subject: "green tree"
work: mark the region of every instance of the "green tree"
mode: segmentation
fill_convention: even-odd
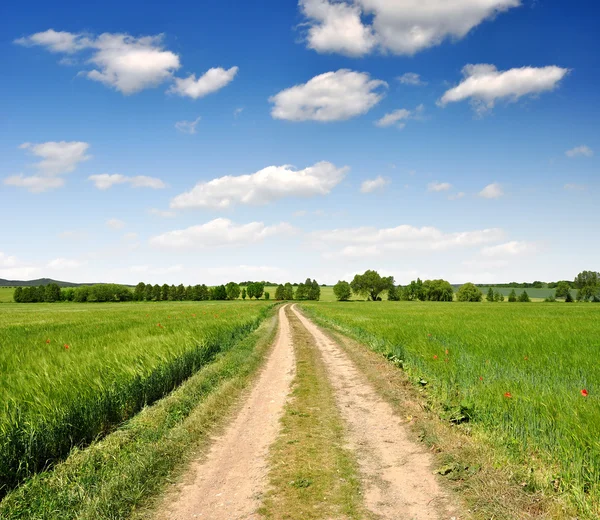
[[[303,283],[299,283],[297,287],[293,299],[300,300],[304,300],[308,299],[308,290],[307,286]]]
[[[16,287],[13,294],[13,300],[17,303],[23,303],[23,288],[21,287]]]
[[[136,286],[134,290],[134,294],[133,297],[135,301],[143,301],[145,294],[146,283],[141,282],[136,285]]]
[[[229,282],[226,286],[227,299],[232,300],[237,300],[239,297],[241,292],[240,287],[237,283],[233,282]]]
[[[457,293],[457,300],[460,302],[481,302],[483,298],[483,294],[480,289],[471,283],[466,283],[460,287]]]
[[[264,299],[266,300],[270,300],[270,294],[269,292],[265,292],[264,295]]]
[[[514,290],[513,288],[508,297],[508,302],[517,302],[517,295],[515,289]]]
[[[565,298],[565,302],[568,303],[572,303],[574,300],[570,292],[569,292]]]
[[[416,301],[418,300],[425,301],[426,297],[423,281],[418,277],[417,280],[413,281],[403,289],[402,299],[406,301]]]
[[[243,289],[242,287],[241,296],[244,301],[245,300],[247,296],[247,291],[245,287]]]
[[[316,280],[312,280],[308,279],[307,282],[311,281],[310,282],[310,283],[308,291],[308,300],[315,301],[319,301],[320,299],[321,290],[320,286]]]
[[[213,288],[212,289],[212,300],[226,300],[227,298],[227,291],[224,285],[220,285]]]
[[[263,296],[264,292],[265,284],[262,282],[256,282],[255,285],[255,291],[254,295],[257,300],[259,299]]]
[[[595,297],[600,295],[600,273],[592,271],[584,271],[579,273],[575,279],[575,286],[578,290],[577,297],[578,301],[587,301],[593,299]]]
[[[352,294],[352,290],[350,284],[346,281],[338,281],[338,283],[334,285],[333,290],[334,294],[338,301],[347,301],[351,298]]]
[[[159,301],[160,301],[162,293],[161,287],[157,284],[155,284],[152,288],[152,295],[154,300]]]
[[[493,290],[491,286],[488,290],[487,294],[486,299],[488,302],[494,302],[495,300],[494,290]]]
[[[52,303],[57,302],[61,300],[61,291],[59,286],[55,283],[51,283],[46,286],[45,289],[44,301]]]
[[[78,303],[87,302],[88,300],[89,295],[90,291],[90,287],[88,286],[81,286],[76,289],[75,292],[73,300]]]
[[[147,284],[146,286],[145,284],[144,295],[144,299],[147,301],[151,301],[153,298],[154,294],[153,290],[153,286],[151,284]]]
[[[160,299],[162,301],[168,301],[169,299],[170,288],[168,284],[163,284],[161,288],[161,292]]]
[[[522,292],[518,299],[519,302],[531,302],[530,298],[526,290]]]
[[[571,290],[569,282],[565,281],[560,281],[556,286],[555,298],[566,298],[568,293],[569,295]]]
[[[434,280],[426,280],[422,285],[422,289],[420,292],[420,299],[427,301],[440,301],[449,302],[453,301],[454,291],[453,287],[448,281],[441,279]]]
[[[281,284],[276,288],[275,295],[275,300],[276,300],[280,301],[286,299],[284,298],[285,294],[285,289],[283,284]]]
[[[497,302],[503,302],[505,301],[505,297],[504,296],[500,291],[496,291],[494,294],[494,301]]]
[[[282,299],[289,301],[294,299],[294,288],[292,284],[288,282],[284,285],[284,298]]]
[[[394,286],[394,279],[392,276],[388,277],[383,277],[376,271],[372,270],[368,270],[361,275],[356,275],[350,285],[354,293],[364,296],[373,301],[377,301],[380,294]]]

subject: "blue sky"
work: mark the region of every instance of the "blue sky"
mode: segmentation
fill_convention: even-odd
[[[45,276],[76,281],[219,283],[233,279],[301,280],[310,276],[328,284],[373,267],[405,284],[414,278],[445,278],[454,283],[570,279],[583,269],[598,269],[598,172],[600,103],[597,86],[600,73],[598,23],[600,9],[592,0],[573,3],[544,0],[432,0],[426,9],[418,0],[318,0],[245,2],[212,0],[195,4],[173,2],[167,7],[138,2],[89,4],[73,2],[15,4],[2,8],[0,52],[6,79],[0,85],[0,187],[1,205],[0,278],[23,279]]]

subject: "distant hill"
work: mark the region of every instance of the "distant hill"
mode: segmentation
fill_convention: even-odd
[[[96,285],[91,283],[82,283],[82,284],[60,281],[47,278],[44,278],[26,281],[0,279],[0,287],[20,287],[38,286],[42,285],[45,286],[50,284],[55,283],[61,287],[77,287],[87,285]]]

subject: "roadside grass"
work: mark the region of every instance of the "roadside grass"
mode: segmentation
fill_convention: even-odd
[[[560,422],[571,409],[566,402],[562,408],[555,408],[553,400],[564,400],[565,387],[554,391],[559,395],[549,397],[541,386],[547,410],[553,410],[556,428],[544,426],[536,408],[529,408],[531,399],[518,403],[526,408],[522,413],[513,413],[515,403],[508,402],[500,416],[502,423],[494,427],[486,421],[477,421],[469,407],[480,404],[472,397],[455,406],[457,395],[443,392],[443,383],[453,383],[466,395],[470,390],[456,364],[464,355],[477,356],[481,350],[470,344],[456,360],[459,343],[445,328],[448,324],[439,314],[443,306],[427,310],[429,317],[409,304],[394,310],[394,321],[382,327],[382,320],[390,320],[390,309],[355,308],[351,321],[347,314],[334,316],[321,306],[302,304],[309,316],[334,336],[406,423],[410,423],[414,436],[428,445],[436,454],[439,472],[457,489],[477,519],[551,518],[556,519],[597,519],[599,515],[597,486],[593,483],[581,489],[573,479],[579,476],[568,471],[584,453],[588,465],[581,468],[593,475],[594,467],[590,465],[599,452],[592,442],[585,451],[577,434],[583,425],[572,423],[573,436],[561,438]],[[577,350],[569,359],[570,348],[566,350],[562,359],[554,357],[557,352],[547,337],[570,322],[553,315],[556,306],[549,304],[532,307],[533,321],[528,326],[542,327],[547,320],[555,321],[553,330],[540,332],[542,342],[546,342],[546,352],[540,352],[531,343],[531,333],[525,343],[529,356],[544,356],[535,366],[527,365],[526,376],[529,383],[553,384],[556,367],[549,359],[562,368],[557,380],[567,388],[572,366],[587,370]],[[492,390],[502,388],[498,380],[520,389],[519,372],[512,366],[510,349],[504,343],[504,351],[497,353],[489,341],[482,341],[481,335],[490,334],[506,340],[494,327],[505,326],[501,314],[489,314],[491,331],[481,330],[478,340],[485,354],[479,370],[485,370],[484,381],[492,381]],[[520,442],[506,434],[505,428],[528,436],[528,429],[518,424],[526,419],[538,425],[540,435],[553,436],[563,456],[551,455],[533,440]],[[511,321],[512,330],[506,329],[505,334],[515,333],[518,342],[527,316]],[[401,345],[407,347],[410,334],[415,334],[415,327],[426,337],[423,342],[417,332],[411,354],[399,352]],[[470,314],[470,322],[463,334],[468,335],[483,324]],[[393,345],[389,343],[389,327],[402,331],[404,342],[395,337]],[[592,307],[570,311],[585,320]],[[456,359],[436,365],[447,353]],[[579,341],[594,341],[581,330]],[[515,390],[506,401],[521,400]],[[413,360],[417,355],[423,358],[420,367]],[[441,372],[427,370],[429,362]],[[380,314],[380,321],[373,320],[372,312]],[[457,329],[466,324],[458,317]],[[485,358],[495,360],[491,368]],[[577,329],[576,319],[569,326]],[[485,306],[487,314],[494,306]],[[449,345],[434,344],[445,340]],[[591,407],[588,414],[599,410]],[[568,327],[563,333],[570,334]],[[572,456],[566,455],[571,448]]]
[[[242,393],[253,381],[271,346],[277,330],[275,312],[271,310],[268,318],[251,334],[230,345],[216,356],[213,362],[201,369],[165,398],[146,408],[116,431],[85,449],[74,449],[66,461],[57,465],[53,470],[39,473],[8,494],[0,504],[0,519],[13,520],[28,518],[39,520],[101,520],[146,519],[150,517],[161,493],[183,473],[188,462],[206,452],[212,435],[223,426]]]
[[[357,519],[371,518],[363,508],[357,462],[350,451],[345,447],[344,426],[335,402],[333,390],[328,380],[325,367],[312,337],[288,308],[286,312],[290,321],[296,355],[297,371],[293,384],[292,397],[286,406],[282,422],[282,431],[270,451],[270,485],[259,513],[268,519],[281,520],[320,520],[332,518]]]

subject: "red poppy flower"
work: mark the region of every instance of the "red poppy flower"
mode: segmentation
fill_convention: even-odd
[[[160,328],[163,328],[163,326],[159,323],[156,325]]]
[[[433,335],[429,334],[428,333],[428,337],[431,337]]]
[[[445,351],[446,356],[447,355],[449,354],[449,350],[447,348]]]
[[[529,359],[528,355],[527,357],[526,355],[524,358],[525,361],[528,361]]]
[[[51,340],[49,339],[47,339],[46,342],[46,344],[50,344]]]
[[[64,344],[64,348],[67,350],[70,348],[68,344]]]
[[[512,398],[512,394],[510,392],[506,392],[504,395],[504,397],[509,399]]]
[[[434,355],[433,358],[435,360],[439,359],[438,358],[438,355]]]
[[[479,378],[480,381],[483,381],[483,377],[481,375]]]
[[[588,391],[586,389],[582,389],[581,391],[581,395],[585,397],[589,396],[588,395]]]

